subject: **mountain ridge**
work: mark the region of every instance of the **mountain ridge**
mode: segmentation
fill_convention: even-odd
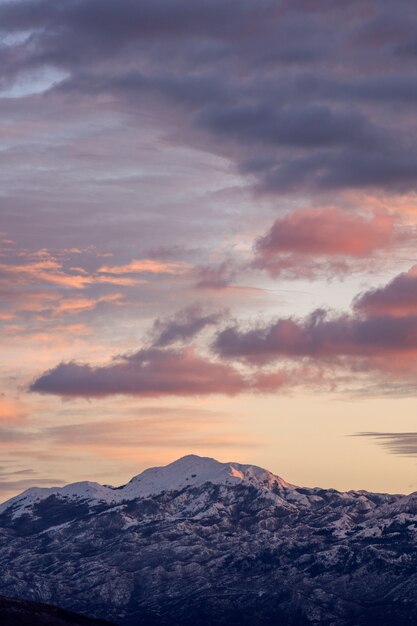
[[[162,468],[149,468],[120,488],[98,486],[95,491],[87,480],[71,494],[69,487],[18,497],[3,504],[0,513],[0,593],[29,600],[47,602],[125,626],[192,626],[258,625],[309,626],[405,626],[417,623],[417,494],[398,495],[293,486],[258,466],[219,462],[209,458],[190,455]],[[111,500],[96,498],[102,488],[118,495]]]
[[[25,506],[53,495],[59,495],[79,498],[97,502],[116,503],[139,497],[148,497],[166,490],[171,491],[208,482],[215,484],[230,483],[241,481],[259,485],[270,486],[275,485],[288,488],[292,486],[278,476],[258,466],[233,462],[222,463],[211,458],[191,454],[182,457],[165,466],[147,468],[124,485],[116,487],[89,481],[82,481],[68,484],[61,487],[32,487],[0,504],[0,514],[15,504],[20,504],[22,511]]]

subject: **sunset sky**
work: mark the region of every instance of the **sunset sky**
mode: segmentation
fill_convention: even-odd
[[[1,137],[0,300],[1,350],[0,377],[0,501],[33,485],[47,486],[87,479],[120,485],[150,465],[164,464],[189,453],[260,465],[299,485],[396,492],[417,491],[417,37],[415,0],[314,0],[0,0],[0,119]]]

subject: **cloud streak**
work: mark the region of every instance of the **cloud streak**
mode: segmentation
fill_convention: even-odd
[[[362,437],[371,439],[380,445],[388,452],[395,455],[410,457],[417,456],[417,432],[361,432],[354,435],[356,437]]]

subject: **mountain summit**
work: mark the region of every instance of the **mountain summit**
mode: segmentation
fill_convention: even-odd
[[[233,462],[223,463],[211,458],[194,455],[187,455],[166,466],[150,468],[134,477],[125,485],[117,487],[86,481],[74,483],[61,487],[41,488],[33,487],[14,497],[0,505],[0,514],[12,508],[14,516],[22,515],[32,506],[52,496],[64,499],[71,499],[77,501],[87,501],[91,504],[114,504],[136,499],[157,495],[165,491],[169,492],[181,490],[190,487],[197,487],[207,483],[222,485],[233,485],[244,484],[256,486],[262,489],[283,488],[290,488],[289,484],[279,477],[264,469],[253,465],[245,465]]]
[[[166,466],[148,469],[131,480],[124,489],[134,491],[142,495],[153,495],[165,491],[171,491],[193,486],[200,486],[207,482],[214,484],[233,485],[244,483],[257,486],[261,488],[284,487],[290,486],[283,479],[262,468],[251,465],[245,465],[233,462],[223,463],[211,458],[194,455],[187,455]]]
[[[91,616],[112,621],[121,626],[226,626],[275,626],[403,626],[417,624],[417,497],[351,491],[344,494],[332,489],[304,488],[291,485],[262,468],[189,455],[164,467],[147,469],[125,485],[117,488],[90,482],[75,483],[62,488],[30,489],[0,506],[0,594],[25,600],[47,602]]]

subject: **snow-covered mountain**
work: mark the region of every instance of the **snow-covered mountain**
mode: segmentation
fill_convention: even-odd
[[[76,483],[62,488],[30,489],[0,506],[0,594],[19,598],[47,602],[91,616],[109,619],[121,625],[187,625],[258,624],[358,626],[417,624],[417,493],[407,496],[294,487],[264,469],[254,466],[220,462],[191,455],[164,467],[148,469],[120,488],[88,482]]]
[[[207,482],[220,485],[230,485],[242,483],[252,484],[261,488],[288,487],[287,483],[280,478],[259,467],[234,463],[221,463],[211,458],[188,455],[164,467],[149,468],[134,478],[127,484],[120,487],[114,487],[87,481],[70,484],[61,488],[31,488],[0,505],[0,515],[7,510],[13,510],[13,516],[17,517],[22,515],[36,504],[52,496],[65,500],[69,499],[78,502],[88,501],[90,505],[112,505],[140,498],[154,496],[166,491],[172,492],[177,491],[193,486],[200,486]]]

